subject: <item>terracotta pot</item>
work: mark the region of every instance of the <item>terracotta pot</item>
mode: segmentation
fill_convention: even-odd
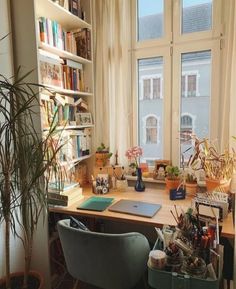
[[[27,289],[42,289],[44,285],[44,280],[43,275],[36,271],[30,271],[29,276],[29,281]],[[16,272],[10,274],[11,282],[11,289],[17,288],[21,288],[22,286],[24,273],[22,272]],[[5,285],[6,280],[5,278],[1,278],[0,281],[0,289],[5,289],[6,286]]]
[[[96,160],[95,161],[95,165],[99,167],[101,167],[109,165],[110,161],[109,157],[109,153],[107,152],[99,152],[101,153],[96,153],[95,156]]]
[[[186,183],[185,186],[186,191],[187,195],[191,196],[195,196],[197,192],[198,187],[197,183]]]
[[[166,190],[168,193],[170,189],[177,189],[181,182],[180,179],[171,179],[165,178],[166,188]]]
[[[206,178],[205,183],[206,181],[206,187],[208,192],[210,192],[216,189],[217,189],[223,192],[228,192],[230,188],[230,185],[231,179],[229,180],[218,180]]]

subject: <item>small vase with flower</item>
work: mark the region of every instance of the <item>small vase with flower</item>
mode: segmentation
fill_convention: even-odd
[[[142,171],[140,167],[139,166],[139,160],[141,155],[142,157],[143,152],[142,148],[138,146],[134,146],[126,151],[126,156],[128,159],[130,163],[130,167],[132,164],[132,167],[136,169],[136,173],[137,179],[134,187],[136,191],[142,192],[140,191],[145,191],[145,185],[142,179]]]

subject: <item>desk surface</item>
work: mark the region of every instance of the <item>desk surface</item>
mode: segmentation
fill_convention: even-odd
[[[185,212],[191,205],[191,198],[187,196],[188,197],[184,200],[173,201],[169,200],[169,196],[164,190],[152,189],[147,189],[143,192],[136,192],[133,188],[129,187],[126,191],[118,191],[110,192],[103,197],[114,197],[115,199],[113,203],[121,199],[125,199],[136,200],[153,203],[157,203],[162,205],[161,209],[157,213],[154,217],[150,218],[136,216],[127,214],[108,211],[108,209],[102,212],[85,210],[78,210],[77,206],[89,197],[93,196],[91,188],[83,188],[84,199],[81,200],[68,207],[61,207],[57,206],[53,207],[50,207],[49,211],[52,212],[68,214],[76,215],[99,218],[104,219],[115,220],[127,222],[131,222],[143,224],[153,226],[161,226],[165,224],[176,225],[176,223],[173,217],[170,212],[170,210],[174,210],[174,204],[176,205],[179,213],[181,213],[182,208]],[[233,238],[235,234],[235,229],[233,225],[232,212],[224,220],[221,224],[222,226],[222,230],[221,235],[229,238]]]

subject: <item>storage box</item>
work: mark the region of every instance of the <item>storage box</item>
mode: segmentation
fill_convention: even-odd
[[[155,269],[151,268],[148,263],[148,283],[152,288],[159,289],[219,289],[219,280],[212,280],[202,279],[191,277],[188,275],[182,275],[175,272],[169,272]]]

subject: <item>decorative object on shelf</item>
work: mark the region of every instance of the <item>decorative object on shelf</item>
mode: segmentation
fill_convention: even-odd
[[[142,179],[142,172],[141,168],[137,168],[137,179],[135,185],[135,190],[140,192],[145,191],[145,185]]]
[[[98,147],[97,148],[95,158],[96,156],[96,166],[101,167],[103,167],[109,165],[110,157],[111,159],[112,154],[113,153],[109,152],[109,147],[106,147],[104,143],[100,143],[102,144]]]
[[[159,180],[163,180],[164,182],[165,178],[165,174],[166,176],[165,170],[166,166],[171,164],[169,160],[156,160],[155,163],[155,167],[153,171],[153,179]]]
[[[165,179],[166,185],[166,189],[168,192],[172,189],[176,189],[180,186],[181,182],[180,174],[181,176],[181,174],[178,166],[167,165],[165,169],[166,175]]]
[[[76,124],[79,125],[91,125],[93,124],[92,119],[91,113],[87,113],[88,112],[84,113],[77,113],[75,114]]]
[[[224,192],[228,192],[229,190],[230,183],[234,170],[236,166],[236,155],[234,151],[227,148],[221,153],[212,142],[207,139],[200,140],[195,136],[195,144],[194,151],[193,155],[189,158],[188,166],[194,170],[198,170],[202,169],[205,171],[207,191],[212,192],[215,188]],[[211,179],[214,182],[210,182]]]

